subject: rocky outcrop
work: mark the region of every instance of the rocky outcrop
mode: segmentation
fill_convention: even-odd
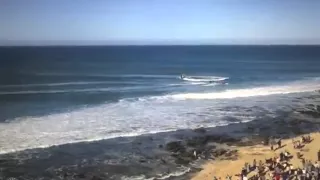
[[[166,144],[166,150],[170,151],[171,152],[178,152],[182,153],[180,152],[185,152],[186,149],[182,142],[183,141],[172,141],[174,142],[170,142]]]

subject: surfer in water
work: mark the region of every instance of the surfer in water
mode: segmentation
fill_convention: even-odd
[[[181,74],[180,77],[182,79],[184,79],[186,76],[183,74]]]

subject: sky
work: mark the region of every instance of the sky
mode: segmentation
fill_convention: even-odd
[[[0,45],[52,45],[78,44],[82,45],[99,44],[182,44],[320,44],[320,0],[314,0],[0,0]]]

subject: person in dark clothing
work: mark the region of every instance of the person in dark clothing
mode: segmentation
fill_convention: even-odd
[[[242,177],[243,176],[246,176],[247,175],[247,171],[244,167],[241,172]]]
[[[256,163],[257,165],[256,160],[255,158],[253,161],[252,171],[253,170],[257,169],[256,168]]]
[[[280,154],[280,161],[282,161],[286,158],[284,158],[284,153],[282,151]]]
[[[278,144],[278,149],[281,148],[281,139],[279,139]]]

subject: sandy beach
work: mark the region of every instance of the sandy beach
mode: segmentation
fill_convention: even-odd
[[[280,152],[286,151],[290,152],[293,156],[290,162],[292,163],[294,168],[302,168],[302,164],[301,160],[297,158],[297,152],[302,153],[304,158],[313,162],[317,161],[317,153],[320,149],[320,132],[310,134],[311,138],[313,139],[311,143],[307,144],[301,149],[295,149],[293,145],[292,140],[300,140],[302,136],[298,136],[294,138],[286,139],[282,141],[283,147],[274,151],[271,150],[270,146],[258,145],[241,147],[233,146],[230,148],[238,150],[238,156],[236,160],[228,160],[218,159],[209,161],[202,167],[204,168],[191,179],[196,180],[212,180],[214,176],[219,177],[223,179],[228,175],[234,176],[240,173],[242,168],[246,162],[251,164],[255,158],[258,163],[261,159],[264,163],[265,159],[272,158],[278,156]],[[248,176],[249,177],[254,175],[254,172],[250,172]]]

